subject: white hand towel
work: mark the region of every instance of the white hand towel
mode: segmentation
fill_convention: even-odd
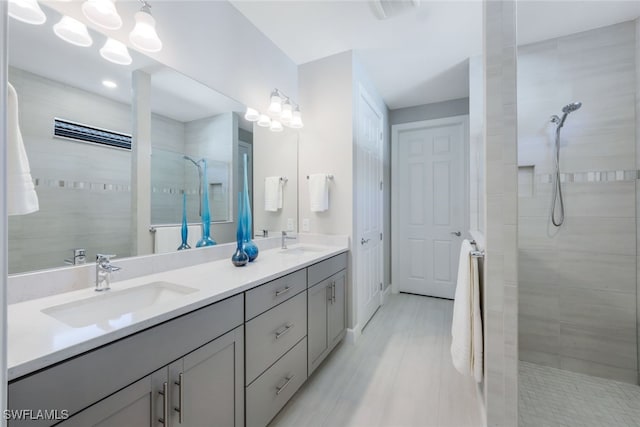
[[[309,181],[310,210],[313,212],[322,212],[329,209],[329,184],[326,172],[321,174],[313,174],[309,176]]]
[[[273,176],[271,177],[265,177],[265,191],[264,195],[265,201],[265,211],[276,212],[283,207],[283,194],[282,181],[279,176]]]
[[[483,374],[483,342],[482,321],[480,309],[479,277],[477,259],[470,256],[470,252],[474,250],[469,240],[464,240],[461,247],[458,274],[453,313],[451,354],[454,367],[462,374],[473,376],[477,382],[481,382]]]
[[[19,126],[19,115],[17,94],[13,86],[9,82],[8,87],[8,108],[7,125],[8,129],[7,164],[7,193],[8,215],[22,215],[31,213],[39,210],[39,204],[38,199],[30,172],[30,168],[21,133]]]

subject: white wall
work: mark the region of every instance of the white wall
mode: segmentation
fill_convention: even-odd
[[[7,236],[8,232],[6,198],[7,166],[6,162],[7,132],[7,121],[6,110],[8,69],[7,44],[7,2],[2,1],[0,5],[0,109],[1,113],[0,119],[0,236]],[[0,242],[0,411],[4,412],[7,407],[7,298],[8,252],[7,238],[2,238]],[[0,417],[0,426],[4,427],[6,423],[5,417]]]
[[[253,137],[254,141],[253,150],[254,167],[253,172],[254,183],[253,190],[253,224],[256,235],[260,235],[262,230],[269,230],[271,236],[281,231],[288,229],[287,224],[288,218],[293,220],[294,230],[300,230],[298,222],[298,131],[286,128],[282,133],[271,132],[269,129],[255,125]],[[267,212],[264,208],[264,179],[270,176],[286,176],[288,180],[283,186],[283,208],[276,212]]]
[[[485,160],[484,133],[484,107],[483,66],[483,59],[480,55],[469,59],[469,97],[468,101],[469,113],[469,156],[470,220],[470,230],[474,238],[478,241],[484,242],[485,187],[485,178],[484,174]]]
[[[389,113],[389,119],[391,125],[443,118],[465,115],[469,114],[469,98],[462,98],[433,103],[420,105],[392,110]]]

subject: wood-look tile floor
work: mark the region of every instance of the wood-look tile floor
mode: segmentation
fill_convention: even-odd
[[[340,427],[344,426],[389,427],[393,426],[478,427],[482,425],[477,402],[474,382],[471,377],[463,377],[452,366],[450,354],[450,333],[453,301],[403,294],[391,296],[375,315],[355,345],[343,343],[339,345],[269,425],[298,427],[315,426]]]

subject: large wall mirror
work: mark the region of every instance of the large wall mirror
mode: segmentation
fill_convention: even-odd
[[[40,211],[27,215],[9,217],[9,272],[16,273],[64,266],[76,248],[86,249],[87,262],[92,262],[96,253],[113,253],[121,257],[176,250],[185,194],[190,236],[197,241],[200,231],[201,195],[205,190],[209,196],[213,238],[220,244],[235,239],[236,200],[240,182],[242,153],[249,154],[249,178],[254,177],[251,195],[255,200],[254,191],[264,188],[264,175],[254,176],[252,168],[260,169],[263,162],[297,167],[297,159],[257,158],[254,152],[253,126],[242,118],[245,106],[131,49],[133,63],[127,66],[113,64],[102,59],[98,52],[106,39],[105,35],[89,30],[94,42],[90,48],[75,47],[55,36],[52,27],[61,17],[57,11],[43,7],[48,19],[44,25],[34,26],[11,20],[9,30],[9,80],[18,93],[20,125],[40,205]],[[136,125],[132,111],[132,74],[142,71],[150,76],[151,154],[148,160],[150,217],[144,219],[151,249],[144,252],[133,249],[132,198],[135,183],[132,179],[132,151],[125,146]],[[287,206],[297,208],[297,192],[287,195]],[[288,188],[297,190],[297,174],[289,173]],[[279,224],[258,224],[254,221],[255,228],[286,229]],[[298,218],[288,211],[283,217]],[[203,170],[203,161],[207,162],[207,174]]]

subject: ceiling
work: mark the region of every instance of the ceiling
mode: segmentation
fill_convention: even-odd
[[[9,19],[9,64],[14,67],[126,104],[131,104],[131,73],[137,70],[143,70],[151,74],[151,110],[155,113],[183,122],[187,122],[231,111],[244,112],[244,106],[238,102],[132,49],[129,50],[133,60],[132,64],[127,66],[114,64],[103,59],[98,52],[106,40],[105,36],[93,30],[89,30],[94,42],[93,46],[85,48],[74,46],[58,38],[51,27],[59,21],[61,14],[47,7],[42,7],[48,19],[44,25],[29,25],[13,19]],[[119,86],[114,89],[105,88],[101,82],[106,79],[114,82]]]
[[[353,50],[390,109],[394,109],[469,96],[467,58],[482,53],[482,1],[445,1],[423,0],[417,9],[408,5],[409,0],[396,0],[402,7],[385,20],[379,20],[374,11],[373,2],[363,0],[349,1],[310,1],[306,0],[266,1],[232,0],[232,4],[299,65],[347,50]],[[595,1],[591,0],[555,1],[519,0],[518,5],[518,36],[520,45],[634,19],[640,16],[640,1]]]

